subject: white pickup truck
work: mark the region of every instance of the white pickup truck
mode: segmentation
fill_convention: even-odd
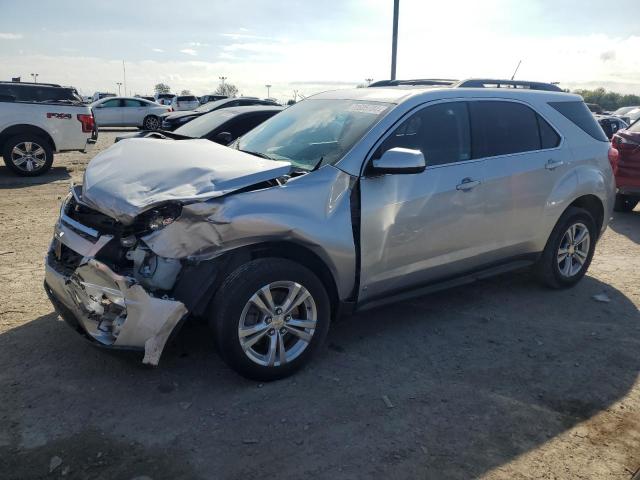
[[[54,153],[69,151],[79,151],[86,152],[89,145],[97,141],[97,131],[94,117],[89,105],[83,103],[74,88],[50,84],[37,84],[10,82],[0,82],[0,152],[7,167],[18,175],[27,176],[41,175],[49,170],[53,162]]]

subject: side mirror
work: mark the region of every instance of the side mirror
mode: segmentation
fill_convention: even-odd
[[[233,138],[232,134],[229,132],[220,132],[214,137],[214,141],[217,143],[224,144],[222,145],[227,145],[232,142]]]
[[[426,162],[424,156],[421,151],[397,147],[386,151],[380,158],[373,160],[371,165],[370,172],[374,174],[413,174],[423,172],[426,167]]]

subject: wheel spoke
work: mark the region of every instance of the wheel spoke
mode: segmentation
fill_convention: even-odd
[[[270,327],[266,324],[261,322],[249,327],[243,328],[239,330],[239,338],[243,338],[268,329]]]
[[[20,156],[22,157],[14,158],[13,161],[14,165],[19,166],[23,165],[27,160],[29,158],[25,156]]]
[[[27,155],[27,152],[21,149],[17,146],[15,146],[12,151],[13,154],[16,154],[20,156],[21,157],[23,157]]]
[[[287,361],[286,356],[286,350],[284,345],[283,336],[279,331],[276,334],[278,342],[278,356],[280,364],[280,366],[284,365]]]
[[[296,328],[293,327],[289,325],[285,325],[286,330],[290,333],[296,336],[302,340],[308,343],[311,339],[313,335],[303,330]]]
[[[274,335],[269,336],[269,345],[267,354],[267,358],[266,362],[268,366],[274,366],[276,357],[276,353],[278,341],[278,335],[274,334]]]
[[[587,254],[579,250],[576,250],[574,257],[580,264],[581,266],[584,265],[585,262],[587,257]]]
[[[287,320],[286,324],[292,327],[315,329],[316,325],[316,321],[312,320],[294,319],[292,319],[288,321]]]
[[[568,255],[567,251],[566,251],[562,253],[559,252],[558,257],[558,263],[560,263],[566,259]]]
[[[564,262],[564,265],[562,269],[562,274],[566,276],[569,276],[571,271],[572,265],[572,258],[569,254],[569,256],[567,256]]]
[[[270,285],[267,285],[260,290],[260,293],[263,300],[271,312],[274,312],[275,308],[275,305],[272,296],[271,292]]]
[[[263,300],[260,295],[261,292],[257,292],[257,293],[253,295],[249,301],[252,303],[262,311],[262,313],[268,316],[272,316],[274,314],[273,313],[272,309],[267,306]]]
[[[296,308],[307,299],[310,295],[308,291],[300,286],[299,284],[295,284],[290,290],[288,295],[282,307],[286,315]]]
[[[586,240],[589,235],[588,230],[586,229],[581,229],[579,233],[577,235],[574,241],[574,245],[577,246],[581,244]]]
[[[24,142],[24,146],[25,152],[30,153],[32,150],[32,142]]]
[[[44,148],[40,147],[34,152],[34,155],[38,156],[46,154],[45,153]]]

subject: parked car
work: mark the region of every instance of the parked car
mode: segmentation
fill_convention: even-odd
[[[162,105],[139,98],[127,97],[117,97],[113,98],[107,98],[91,104],[91,108],[94,113],[98,127],[115,126],[121,127],[132,126],[143,128],[146,130],[156,130],[160,125],[160,116],[166,112],[170,111],[170,107]]]
[[[97,141],[97,132],[91,110],[71,87],[61,87],[55,84],[33,84],[13,82],[0,82],[0,152],[7,167],[15,173],[22,176],[34,176],[43,174],[51,168],[55,152],[78,151],[86,152],[89,146]]]
[[[612,165],[615,176],[617,191],[614,208],[617,212],[629,212],[633,210],[640,200],[640,121],[637,121],[626,129],[620,130],[613,135],[612,140],[612,145],[618,150],[619,155]]]
[[[274,106],[279,106],[275,103],[266,101],[253,97],[242,97],[238,98],[229,98],[207,103],[189,111],[173,112],[162,115],[161,120],[161,129],[171,131],[203,114],[220,109],[241,106],[261,105]]]
[[[225,95],[217,95],[211,94],[213,95],[206,95],[199,97],[200,102],[201,104],[205,104],[210,102],[225,99],[229,97]]]
[[[612,115],[594,115],[594,116],[604,131],[608,139],[611,139],[614,134],[619,130],[625,129],[629,126],[622,119]]]
[[[634,109],[629,111],[624,115],[621,117],[626,123],[631,124],[640,119],[640,108],[636,108]]]
[[[76,186],[63,204],[46,264],[45,290],[65,319],[93,341],[105,347],[145,349],[144,363],[157,364],[170,332],[188,316],[208,318],[222,358],[242,375],[266,381],[289,375],[310,359],[324,341],[332,318],[346,311],[357,311],[531,265],[540,280],[551,288],[573,287],[587,272],[597,240],[608,224],[615,195],[610,158],[614,150],[579,95],[515,89],[384,88],[330,91],[294,104],[236,140],[230,149],[205,140],[163,141],[141,138],[117,143],[95,157],[86,169],[83,186]]]
[[[247,107],[236,107],[218,110],[203,115],[171,132],[161,130],[153,132],[146,131],[121,135],[115,138],[115,142],[131,138],[138,138],[142,137],[179,140],[200,139],[207,139],[223,145],[227,145],[284,109],[279,106],[249,106]]]
[[[592,103],[586,103],[586,105],[592,113],[597,114],[603,114],[604,112],[603,108],[600,105]]]
[[[95,92],[92,97],[91,100],[92,103],[102,99],[111,97],[115,97],[116,95],[115,93],[99,92]]]
[[[200,106],[200,103],[197,97],[192,95],[185,95],[183,96],[177,96],[173,98],[171,102],[171,106],[174,111],[190,111]]]
[[[162,105],[170,105],[172,100],[177,95],[170,93],[156,93],[154,96],[155,102]]]
[[[136,95],[135,98],[139,98],[144,99],[151,102],[156,103],[157,103],[154,96],[148,96]]]

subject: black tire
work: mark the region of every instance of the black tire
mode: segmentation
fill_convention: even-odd
[[[596,224],[591,214],[586,210],[575,207],[569,207],[561,216],[553,230],[548,240],[544,250],[535,267],[535,272],[538,279],[545,285],[553,289],[569,288],[578,283],[586,273],[593,257],[598,234]],[[558,261],[558,253],[565,234],[571,226],[578,223],[584,224],[589,232],[590,240],[587,256],[580,270],[575,274],[571,276],[566,276],[561,273]]]
[[[210,315],[210,325],[214,333],[219,352],[226,363],[241,375],[250,379],[261,381],[271,381],[289,376],[306,364],[323,343],[329,329],[331,310],[330,301],[323,283],[307,268],[289,260],[277,258],[263,258],[250,261],[238,268],[227,277],[218,290],[212,303]],[[310,294],[315,304],[317,316],[315,329],[311,338],[304,349],[297,357],[283,365],[268,366],[259,364],[247,356],[241,345],[238,331],[243,311],[250,298],[264,286],[278,281],[293,281],[303,286]],[[267,342],[271,339],[265,335],[263,340]],[[292,336],[293,342],[298,340]]]
[[[146,130],[153,131],[159,129],[161,125],[160,124],[160,118],[154,115],[149,115],[143,119],[143,129]]]
[[[616,194],[614,205],[614,211],[619,212],[631,212],[635,208],[638,203],[638,199],[621,194]]]
[[[40,136],[33,134],[20,134],[9,138],[4,144],[2,153],[5,165],[13,172],[17,175],[31,177],[41,175],[47,172],[52,166],[54,154],[52,146],[48,140]],[[28,161],[19,166],[16,162],[17,160],[13,154],[15,147],[30,143],[34,156],[41,149],[42,153],[37,155],[37,160],[45,160],[40,166],[29,171],[27,165],[34,165],[34,161]]]

